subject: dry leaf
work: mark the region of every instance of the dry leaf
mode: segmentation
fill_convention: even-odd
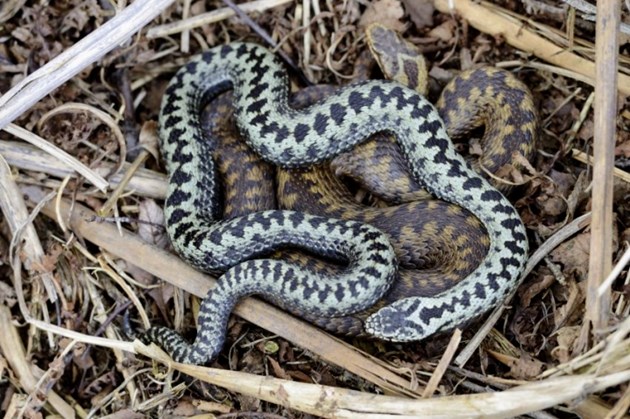
[[[559,329],[556,333],[557,341],[558,345],[551,351],[551,355],[557,359],[561,363],[569,362],[571,359],[572,348],[574,343],[580,334],[581,326],[569,326]]]
[[[435,10],[432,0],[403,0],[403,3],[408,14],[415,27],[419,30],[424,28],[433,26],[433,14]]]
[[[532,357],[526,352],[522,352],[520,357],[514,361],[510,367],[510,375],[515,378],[520,379],[530,379],[538,376],[545,368],[545,364],[537,359]]]
[[[399,19],[402,19],[404,15],[404,11],[399,0],[377,0],[369,5],[363,14],[359,22],[359,27],[366,27],[372,23],[379,23],[395,31],[400,32],[404,31],[405,27],[404,23]]]
[[[164,214],[162,209],[153,199],[146,199],[141,202],[139,206],[139,214],[138,235],[143,238],[146,242],[154,244],[161,248],[167,248],[169,241],[163,226],[164,224]]]
[[[578,276],[578,279],[584,278],[588,270],[590,250],[590,240],[591,234],[589,232],[580,234],[569,240],[561,244],[551,252],[550,256],[554,262],[561,263],[564,267],[563,271],[566,273],[573,272]]]
[[[521,305],[524,307],[529,307],[533,298],[538,295],[543,291],[548,289],[552,285],[555,283],[555,277],[552,275],[543,275],[542,280],[534,282],[525,287],[523,291],[519,290]]]
[[[629,157],[630,159],[630,141],[626,141],[621,144],[614,149],[615,156],[620,156]]]
[[[537,197],[536,201],[538,205],[542,210],[545,215],[552,216],[557,216],[563,214],[567,208],[565,200],[558,196],[554,196],[542,195]]]
[[[583,287],[577,285],[575,280],[571,279],[567,283],[563,290],[566,295],[566,304],[557,306],[553,313],[555,327],[557,328],[567,324],[571,317],[578,312],[579,308],[583,307],[583,303],[585,299],[585,295],[583,291]]]
[[[271,357],[268,357],[267,360],[270,364],[272,368],[275,377],[284,379],[291,380],[291,376],[284,370],[276,360]]]
[[[431,38],[436,38],[446,42],[454,38],[454,34],[456,29],[454,24],[452,20],[448,20],[440,25],[434,28],[429,32],[427,36]]]

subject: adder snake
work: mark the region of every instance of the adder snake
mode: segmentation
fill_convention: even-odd
[[[210,272],[225,271],[205,300],[199,313],[199,331],[194,345],[187,345],[176,333],[164,328],[151,328],[144,338],[160,343],[180,362],[203,363],[215,356],[223,343],[227,318],[236,300],[252,293],[259,294],[288,309],[326,317],[344,316],[368,308],[386,293],[397,270],[394,252],[386,236],[370,225],[287,211],[264,211],[220,222],[215,162],[211,159],[212,141],[206,141],[200,127],[199,110],[218,93],[233,86],[238,126],[251,147],[266,160],[283,167],[304,167],[333,157],[364,141],[372,133],[384,131],[394,134],[408,164],[413,179],[438,197],[468,209],[482,222],[490,237],[489,251],[479,267],[455,286],[432,297],[411,297],[400,299],[370,315],[365,322],[365,331],[376,337],[399,341],[418,340],[456,325],[484,312],[501,300],[517,279],[527,255],[527,242],[522,222],[510,202],[472,169],[455,150],[433,105],[417,93],[396,83],[381,80],[361,82],[344,88],[322,102],[299,111],[287,105],[287,77],[275,57],[259,45],[236,43],[213,49],[195,58],[174,77],[167,90],[160,114],[161,145],[169,174],[169,190],[165,205],[167,230],[176,250],[195,267]],[[338,277],[328,277],[285,261],[259,258],[282,246],[296,246],[333,259],[348,262],[348,268]]]

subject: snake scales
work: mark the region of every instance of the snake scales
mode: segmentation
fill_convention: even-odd
[[[438,197],[470,210],[486,228],[490,242],[488,253],[479,266],[455,286],[434,296],[402,298],[370,315],[365,322],[365,331],[377,337],[400,341],[417,340],[454,326],[485,311],[498,302],[513,285],[524,264],[527,252],[527,242],[523,225],[512,205],[480,176],[475,173],[455,151],[434,107],[414,91],[388,81],[367,81],[348,86],[322,102],[300,111],[287,106],[287,77],[276,58],[259,45],[235,43],[213,49],[195,58],[174,77],[167,90],[160,114],[161,145],[170,178],[165,210],[168,233],[177,251],[197,268],[211,272],[226,271],[202,304],[199,316],[199,331],[194,345],[187,345],[176,333],[164,328],[151,328],[144,339],[158,342],[182,362],[203,363],[215,356],[223,343],[228,314],[238,299],[253,293],[260,294],[288,309],[324,317],[342,316],[361,311],[371,306],[386,293],[396,272],[396,257],[386,235],[367,224],[315,216],[293,211],[265,211],[219,222],[218,188],[215,162],[211,159],[212,141],[204,141],[197,110],[220,92],[233,86],[238,126],[252,148],[265,159],[284,167],[304,167],[333,157],[364,141],[372,133],[386,131],[394,134],[414,180]],[[296,246],[335,260],[347,261],[349,266],[336,277],[330,277],[282,260],[257,259],[282,246]]]

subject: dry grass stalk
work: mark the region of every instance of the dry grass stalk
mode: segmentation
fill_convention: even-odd
[[[103,191],[107,190],[108,183],[104,178],[87,167],[75,158],[54,145],[50,142],[23,128],[11,123],[3,130],[39,148],[48,154],[48,159],[52,156],[58,161],[63,163],[70,169],[82,175],[91,183],[98,188]]]
[[[51,273],[45,268],[44,259],[45,254],[20,190],[14,180],[10,168],[4,158],[0,155],[0,208],[9,226],[12,236],[9,259],[13,259],[11,255],[23,253],[26,260],[25,266],[35,278],[39,278],[46,289],[48,298],[53,302],[57,300],[57,295],[54,285],[54,279]]]
[[[630,343],[625,337],[628,325],[624,324],[601,345],[554,371],[557,376],[541,375],[542,381],[502,392],[419,401],[391,397],[368,395],[332,387],[310,385],[241,373],[177,365],[178,369],[234,391],[314,414],[328,417],[375,416],[429,415],[455,417],[469,417],[475,414],[496,417],[512,416],[560,404],[629,380],[629,361],[626,356]],[[257,300],[249,299],[238,307],[237,314],[304,347],[395,394],[417,397],[419,393],[407,390],[413,383],[394,374],[374,360],[359,355],[357,351],[321,332]],[[211,283],[208,277],[192,270],[172,255],[148,245],[126,231],[121,238],[113,226],[87,222],[95,214],[78,205],[70,224],[75,232],[112,254],[127,260],[197,295],[204,295]],[[574,55],[564,51],[560,54],[551,54],[553,43],[544,40],[517,23],[496,14],[495,10],[460,0],[454,4],[464,9],[483,8],[481,31],[491,31],[508,24],[507,39],[522,49],[548,57],[558,67],[537,63],[527,63],[530,67],[550,70],[556,73],[595,84],[594,72],[588,72],[589,65],[569,69],[563,67],[563,60]],[[67,167],[26,145],[0,143],[0,150],[15,167],[38,171],[64,177],[72,173]],[[115,177],[111,184],[129,183],[124,190],[134,190],[136,196],[164,197],[165,176],[148,170],[141,169],[129,178]],[[552,236],[533,256],[524,276],[561,241],[588,225],[590,218],[588,214],[577,219]],[[131,343],[117,341],[114,335],[107,332],[110,339],[92,338],[27,318],[34,326],[92,344],[104,345],[126,351],[134,351]],[[627,390],[618,401],[613,411],[599,405],[596,398],[588,398],[575,410],[598,412],[598,416],[621,414],[628,402]],[[462,366],[501,315],[502,309],[495,311],[486,325],[457,358]],[[444,355],[425,392],[432,393],[450,362],[451,353]],[[58,212],[64,218],[69,218],[69,203],[59,199],[58,208],[49,203],[43,208],[46,214],[54,218]],[[175,23],[178,31],[188,31],[191,19]],[[111,264],[104,260],[103,265],[111,277],[119,279]],[[302,0],[305,9],[316,6],[317,2]],[[168,397],[165,393],[162,399],[153,399],[146,403],[163,403]],[[126,381],[118,387],[127,386],[132,376],[123,371]],[[94,295],[94,305],[103,311],[98,296]],[[523,45],[517,43],[523,32],[528,41]],[[467,19],[478,23],[480,16],[468,15]],[[106,404],[118,392],[113,392],[101,402]],[[240,4],[243,9],[263,1]],[[304,39],[304,47],[312,46],[307,35]],[[57,187],[55,181],[46,180],[45,185]],[[572,39],[575,46],[584,46],[579,39]],[[506,380],[502,388],[516,383]],[[60,415],[68,413],[55,406]],[[577,371],[582,374],[560,377]],[[105,172],[112,166],[103,164]],[[283,5],[288,2],[284,0],[275,2]],[[556,55],[564,57],[554,62]],[[304,62],[310,62],[306,53]],[[580,57],[581,62],[592,63]],[[139,0],[133,5],[145,3]]]
[[[198,15],[185,19],[167,24],[150,28],[146,33],[146,37],[150,39],[171,35],[195,28],[214,23],[233,17],[236,13],[229,7],[224,7],[210,12]],[[238,5],[241,11],[248,13],[255,12],[260,12],[292,2],[292,0],[257,0]]]
[[[581,151],[576,149],[572,149],[572,157],[577,160],[585,164],[593,165],[594,161],[593,157]],[[630,174],[620,169],[613,167],[612,172],[614,176],[626,182],[630,182]]]
[[[58,178],[63,178],[71,175],[75,172],[71,167],[59,160],[53,159],[46,153],[30,145],[17,142],[0,141],[0,153],[11,167],[24,170],[37,172]],[[162,173],[143,168],[135,170],[124,190],[142,197],[161,199],[165,198],[167,185],[166,176]],[[116,187],[124,181],[124,176],[132,170],[130,164],[125,163],[121,172],[111,177],[110,182],[111,187]],[[102,161],[100,166],[92,171],[99,176],[107,175],[114,170],[114,164]]]
[[[591,218],[590,213],[581,216],[575,219],[546,240],[529,258],[524,271],[521,275],[519,282],[520,285],[537,265],[554,249],[569,238],[590,224]],[[477,348],[490,332],[516,293],[518,287],[515,287],[510,296],[505,300],[504,304],[495,309],[484,323],[477,331],[473,337],[455,359],[455,364],[461,367],[466,364]]]
[[[0,350],[4,355],[8,364],[11,368],[23,389],[30,393],[36,390],[39,377],[35,376],[31,362],[27,361],[25,352],[20,335],[12,320],[12,315],[10,309],[4,305],[0,305],[0,337]],[[74,409],[61,397],[53,391],[49,391],[46,396],[48,402],[58,414],[65,418],[71,418],[75,417]]]
[[[352,418],[360,416],[368,418],[385,417],[436,417],[465,418],[481,416],[488,418],[499,418],[510,417],[560,404],[626,381],[630,380],[630,370],[600,376],[589,374],[554,378],[520,386],[501,392],[492,392],[469,395],[461,395],[419,400],[411,400],[406,398],[368,394],[334,387],[300,383],[269,377],[262,377],[246,373],[193,366],[184,364],[171,363],[168,358],[138,344],[138,349],[145,354],[159,359],[180,371],[206,382],[290,408],[327,418]]]
[[[600,285],[611,271],[613,246],[613,184],[614,150],[616,138],[617,92],[617,67],[618,45],[617,36],[620,19],[620,5],[615,2],[600,2],[597,6],[596,45],[596,74],[594,116],[594,161],[593,165],[592,210],[591,240],[588,278],[587,309],[586,317],[591,323],[595,339],[599,340],[603,331],[608,325],[611,295],[609,290],[603,294],[597,293]]]

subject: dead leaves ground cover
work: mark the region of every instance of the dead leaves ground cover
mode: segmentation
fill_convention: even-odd
[[[538,105],[542,126],[541,139],[531,165],[516,175],[522,182],[511,196],[530,232],[530,243],[534,249],[567,224],[590,210],[590,167],[572,158],[573,148],[590,153],[593,136],[593,118],[589,103],[592,87],[555,72],[527,65],[534,58],[508,45],[503,38],[490,36],[469,26],[464,19],[436,12],[431,2],[406,0],[323,2],[315,9],[315,2],[291,2],[251,15],[304,74],[303,80],[293,76],[294,84],[346,83],[352,78],[355,62],[366,46],[361,29],[376,21],[400,32],[426,54],[431,70],[430,98],[436,98],[441,87],[459,71],[485,63],[509,68],[530,87]],[[234,17],[178,34],[150,39],[143,33],[106,55],[22,115],[15,123],[42,136],[93,169],[106,167],[105,176],[120,171],[121,162],[137,159],[143,149],[140,140],[143,123],[156,119],[160,99],[169,78],[191,53],[240,38],[262,42],[251,26]],[[464,368],[448,368],[437,390],[439,394],[476,392],[488,387],[499,390],[515,383],[538,379],[545,371],[580,356],[588,346],[581,334],[585,305],[585,287],[588,268],[590,233],[588,227],[553,249],[519,289],[515,300]],[[39,215],[34,222],[46,254],[44,263],[25,274],[23,289],[32,316],[87,334],[103,334],[104,327],[94,316],[106,316],[104,323],[119,329],[125,315],[135,322],[137,316],[110,272],[126,278],[146,307],[149,317],[182,328],[189,336],[194,334],[194,311],[199,302],[171,285],[155,288],[156,278],[131,263],[112,259],[93,244],[62,229],[48,218]],[[29,361],[50,373],[47,386],[86,409],[96,405],[95,415],[131,413],[131,398],[119,389],[134,371],[145,371],[133,379],[143,395],[133,400],[156,400],[136,411],[154,414],[190,415],[202,412],[256,412],[263,416],[301,417],[299,413],[215,387],[186,389],[179,398],[154,399],[163,387],[150,378],[150,362],[129,355],[116,359],[109,349],[78,345],[62,356],[67,340],[52,339],[37,329],[24,327],[20,333]],[[9,1],[0,6],[0,92],[6,92],[24,77],[110,19],[116,12],[109,1],[68,0],[59,2]],[[230,324],[228,344],[214,366],[293,380],[376,392],[380,390],[373,384],[319,358],[316,354],[235,317]],[[403,345],[358,340],[351,343],[401,370],[409,371],[422,384],[432,372],[448,342],[448,338]],[[101,222],[116,222],[140,235],[146,241],[167,248],[162,228],[161,202],[148,194],[126,193],[117,198],[114,212],[105,214]],[[571,8],[547,8],[542,1],[497,1],[501,7],[588,42],[594,40],[594,23],[571,16]],[[75,177],[65,179],[35,170],[13,169],[17,183],[64,191],[62,195],[98,212],[109,198]],[[0,300],[19,324],[22,320],[12,279],[11,234],[5,221],[0,226]],[[615,177],[615,255],[621,256],[630,242],[630,190],[628,182]],[[626,98],[620,95],[615,158],[619,170],[627,170],[630,159],[630,109]],[[0,411],[7,412],[16,395],[24,391],[4,358],[0,355]],[[628,315],[628,272],[626,268],[614,284],[610,327]],[[38,284],[37,273],[51,272],[59,301],[46,304],[46,290]],[[182,20],[182,4],[178,1],[146,29]],[[596,402],[611,407],[627,392],[626,384],[595,397]],[[225,6],[219,1],[193,2],[188,13],[192,16]],[[105,112],[116,127],[96,113],[73,106],[49,117],[45,114],[64,104],[78,103]],[[160,163],[149,152],[144,161],[145,168],[162,171]],[[0,143],[15,141],[15,137],[0,131]],[[31,401],[29,413],[35,417],[42,405]],[[622,39],[621,53],[628,55],[627,37]],[[628,71],[628,60],[621,64],[621,71]]]

